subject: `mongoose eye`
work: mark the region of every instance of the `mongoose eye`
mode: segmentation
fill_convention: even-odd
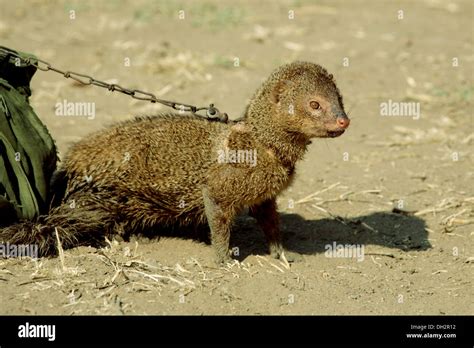
[[[320,109],[320,105],[319,103],[315,101],[311,101],[310,103],[310,107],[316,110],[319,109]]]

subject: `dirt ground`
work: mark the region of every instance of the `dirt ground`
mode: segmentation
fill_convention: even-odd
[[[0,259],[0,314],[447,314],[474,314],[473,267],[474,260],[473,119],[473,1],[410,1],[190,1],[0,1],[0,45],[32,53],[62,69],[72,70],[128,87],[150,91],[163,98],[199,105],[214,103],[233,118],[239,117],[253,92],[276,66],[298,59],[319,63],[333,73],[345,98],[346,110],[353,121],[348,131],[338,139],[315,139],[305,158],[297,167],[297,180],[278,200],[286,249],[301,254],[303,259],[291,265],[269,258],[262,233],[251,218],[242,216],[234,226],[231,247],[238,247],[237,262],[218,268],[213,263],[213,251],[205,239],[178,231],[151,239],[139,237],[128,242],[113,240],[104,248],[81,247],[64,251],[64,258],[24,259]],[[31,103],[55,139],[62,157],[72,143],[107,125],[139,115],[157,113],[168,109],[96,87],[83,87],[52,72],[37,72],[33,80]],[[55,116],[56,102],[95,102],[96,118]],[[419,118],[381,116],[381,102],[419,102],[421,114]],[[328,257],[325,247],[334,243],[364,246],[364,259]]]

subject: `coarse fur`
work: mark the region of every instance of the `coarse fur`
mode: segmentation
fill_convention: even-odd
[[[278,223],[276,197],[293,181],[296,162],[303,157],[311,138],[339,136],[349,124],[343,105],[342,97],[331,75],[321,66],[306,62],[295,62],[278,68],[260,87],[251,100],[242,119],[236,122],[222,123],[198,117],[173,114],[136,118],[88,136],[71,148],[53,180],[54,197],[53,206],[48,215],[7,227],[0,232],[0,241],[20,244],[38,244],[41,256],[54,254],[56,249],[56,229],[64,248],[85,244],[108,235],[138,232],[177,223],[183,225],[208,223],[211,231],[211,239],[219,263],[229,259],[229,241],[231,224],[237,214],[247,207],[251,216],[255,217],[266,235],[272,256],[280,257],[283,251]],[[235,160],[236,151],[256,154],[254,162]],[[220,157],[224,153],[234,153],[234,157]]]

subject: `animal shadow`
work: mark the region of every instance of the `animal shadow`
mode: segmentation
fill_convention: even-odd
[[[371,214],[344,220],[345,224],[333,218],[327,218],[308,220],[297,214],[280,213],[280,224],[283,236],[283,243],[286,250],[304,255],[310,255],[326,252],[325,246],[334,242],[341,244],[378,245],[405,251],[412,250],[425,250],[432,247],[428,240],[425,222],[418,217],[387,212],[377,212]],[[248,217],[240,217],[233,229],[231,237],[231,247],[239,247],[239,255],[236,259],[243,260],[249,255],[255,254],[260,255],[268,253],[268,247],[263,234],[256,225],[255,220]]]

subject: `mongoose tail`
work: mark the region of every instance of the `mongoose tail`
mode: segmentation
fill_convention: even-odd
[[[62,248],[66,249],[82,245],[103,245],[104,239],[104,234],[109,235],[116,223],[110,219],[110,214],[105,214],[102,209],[93,209],[94,205],[90,204],[87,209],[74,209],[69,205],[63,204],[50,210],[49,214],[40,216],[33,221],[25,221],[12,225],[0,229],[0,243],[15,245],[22,245],[37,246],[38,256],[55,256],[58,252],[58,247],[57,238],[59,238]]]

